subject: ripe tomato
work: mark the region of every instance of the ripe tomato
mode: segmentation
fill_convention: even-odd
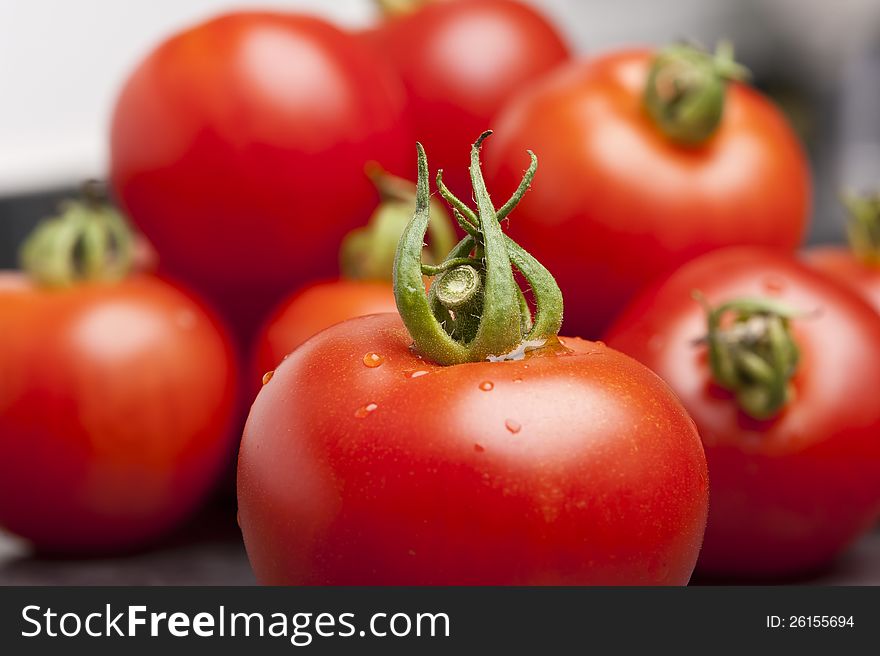
[[[477,212],[440,187],[468,235],[437,265],[423,263],[423,242],[430,217],[427,159],[420,145],[416,210],[402,233],[394,261],[394,293],[399,313],[353,318],[321,332],[294,351],[266,381],[252,408],[240,449],[238,487],[241,528],[252,565],[260,582],[279,584],[686,584],[698,553],[707,510],[707,483],[704,456],[692,421],[663,382],[638,363],[601,345],[575,339],[558,342],[563,297],[549,272],[501,231],[500,221],[518,203],[535,172],[535,157],[515,195],[497,211],[492,205],[480,171],[479,150],[487,132],[472,146],[471,169]],[[517,269],[532,288],[536,308],[533,317],[513,274]],[[427,293],[422,276],[435,276]]]
[[[880,266],[864,261],[856,255],[848,247],[828,246],[810,248],[805,254],[806,262],[814,268],[835,279],[851,288],[864,298],[876,311],[880,313]]]
[[[268,320],[257,340],[256,369],[259,375],[274,369],[284,357],[312,336],[326,328],[342,321],[363,315],[392,312],[397,312],[391,282],[363,280],[348,280],[343,278],[315,283],[298,291],[283,303]]]
[[[805,254],[808,264],[855,290],[880,313],[880,195],[866,196],[849,194],[843,199],[849,214],[848,233],[851,247],[825,246],[810,248]]]
[[[447,172],[447,182],[452,189],[464,194],[470,189],[464,157],[475,135],[491,127],[492,119],[519,88],[539,78],[569,58],[568,49],[556,29],[532,7],[512,0],[453,0],[444,2],[412,2],[417,8],[389,20],[365,36],[393,63],[405,84],[417,137],[431,154],[434,162]]]
[[[157,248],[163,269],[202,292],[223,311],[240,336],[248,337],[272,306],[291,288],[317,277],[333,275],[337,243],[348,230],[363,223],[377,202],[377,193],[363,171],[366,162],[376,160],[392,170],[399,170],[412,137],[404,113],[404,91],[390,67],[356,38],[314,17],[263,12],[227,14],[176,34],[153,51],[130,76],[119,95],[113,115],[110,144],[112,183],[125,210]]]
[[[67,289],[46,291],[31,284],[21,273],[7,273],[0,277],[0,371],[0,525],[32,541],[41,551],[100,552],[141,545],[176,526],[194,510],[212,488],[230,456],[229,425],[234,399],[234,376],[231,344],[214,319],[193,299],[162,280],[139,275],[117,283],[81,283]]]
[[[804,154],[790,127],[773,104],[748,86],[734,82],[728,84],[722,113],[713,134],[700,143],[681,144],[666,136],[644,108],[643,96],[655,53],[645,49],[613,52],[567,66],[518,95],[495,120],[496,139],[486,151],[487,180],[503,193],[513,190],[522,170],[516,155],[529,145],[541,159],[543,177],[556,183],[537,188],[527,195],[510,227],[512,237],[529,244],[534,255],[552,269],[568,299],[565,329],[586,336],[598,336],[641,286],[687,260],[712,249],[731,245],[750,244],[792,250],[800,243],[810,205],[810,180]]]
[[[880,387],[880,318],[855,294],[783,254],[752,248],[720,250],[691,262],[640,296],[622,315],[606,336],[609,344],[646,364],[669,383],[693,418],[702,436],[709,467],[711,504],[705,540],[697,568],[715,574],[778,576],[802,572],[825,564],[871,526],[880,511],[880,409],[874,396]],[[789,328],[798,357],[787,385],[787,400],[770,417],[760,420],[746,414],[733,395],[718,385],[707,358],[707,347],[696,342],[707,335],[707,318],[691,294],[698,289],[713,306],[743,297],[762,298],[798,309],[805,314],[791,319]],[[774,370],[765,354],[768,319],[757,314],[757,322],[740,325],[742,339],[730,342],[734,359],[741,349],[752,361],[757,355],[765,364],[752,371]]]
[[[706,511],[706,471],[698,437],[690,419],[661,381],[631,359],[597,344],[566,338],[564,353],[538,351],[521,361],[441,366],[413,355],[409,334],[395,313],[358,318],[336,325],[305,343],[280,365],[254,402],[241,445],[238,480],[240,521],[250,560],[262,584],[685,584],[699,552]]]

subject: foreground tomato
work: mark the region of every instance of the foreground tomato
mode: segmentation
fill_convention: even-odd
[[[773,104],[745,84],[725,81],[739,71],[723,52],[717,58],[680,46],[655,53],[643,50],[619,51],[568,66],[518,96],[495,121],[498,138],[487,150],[487,178],[503,192],[515,187],[521,168],[512,156],[530,145],[541,158],[544,176],[556,182],[528,193],[511,228],[512,236],[530,244],[537,257],[551,266],[568,298],[566,328],[578,334],[597,337],[636,292],[655,277],[704,252],[724,246],[750,244],[793,250],[801,240],[810,205],[810,181],[804,154],[789,126]]]
[[[876,311],[880,312],[880,196],[850,196],[845,200],[850,216],[849,232],[850,248],[834,246],[823,246],[810,248],[805,254],[807,262],[812,266],[853,289],[863,297]]]
[[[383,199],[367,225],[354,230],[347,235],[340,250],[341,278],[310,284],[296,292],[282,302],[269,317],[256,340],[253,381],[272,369],[289,353],[313,335],[328,327],[344,320],[369,314],[397,312],[391,281],[394,256],[398,240],[412,214],[415,202],[415,189],[412,183],[380,171],[374,171],[373,178]],[[446,213],[440,204],[432,201],[433,216],[428,229],[430,243],[426,252],[431,260],[441,261],[453,244],[454,233]]]
[[[133,220],[155,245],[164,269],[207,295],[225,314],[241,337],[248,338],[268,310],[288,291],[305,281],[332,274],[336,247],[347,230],[362,224],[378,200],[363,168],[368,161],[377,160],[392,170],[399,170],[411,134],[405,119],[403,90],[390,69],[355,38],[316,18],[278,13],[237,13],[220,17],[179,33],[155,49],[129,77],[116,103],[111,130],[111,174],[116,193]]]
[[[400,0],[385,3],[400,12],[367,35],[379,51],[391,60],[406,86],[411,114],[419,140],[423,142],[440,168],[448,171],[448,185],[459,194],[469,194],[470,188],[463,156],[475,135],[491,127],[492,120],[518,89],[550,71],[569,58],[568,50],[557,30],[532,7],[512,0],[452,0],[448,1]]]
[[[58,288],[42,288],[20,273],[6,273],[0,283],[0,371],[0,525],[32,541],[40,550],[88,553],[133,547],[155,539],[184,520],[212,489],[230,455],[229,424],[233,399],[233,361],[229,340],[200,304],[168,283],[144,274],[117,280],[98,279]],[[59,283],[59,270],[42,270]],[[36,256],[49,266],[48,253],[43,250]],[[96,253],[82,241],[83,255]],[[111,273],[93,269],[95,279]]]
[[[402,236],[395,263],[395,295],[400,313],[355,318],[321,332],[292,353],[268,379],[252,408],[241,446],[238,479],[240,525],[258,581],[269,584],[685,584],[696,561],[707,511],[707,482],[704,457],[694,425],[668,388],[644,366],[602,345],[575,339],[557,340],[563,301],[553,278],[537,261],[502,234],[499,220],[524,193],[528,181],[497,213],[491,205],[479,169],[479,139],[472,152],[472,167],[479,216],[456,199],[469,234],[438,267],[421,265],[422,243],[428,221],[427,163],[420,149],[418,201],[415,215]],[[534,318],[523,303],[511,267],[521,271],[535,293],[537,308]],[[422,274],[438,273],[426,295]]]
[[[711,484],[709,521],[698,568],[714,574],[778,576],[803,572],[827,563],[870,526],[880,511],[880,406],[875,397],[880,385],[880,320],[858,296],[786,256],[758,249],[726,249],[691,262],[637,299],[609,331],[607,343],[648,365],[671,385],[697,424],[705,446]],[[691,296],[698,289],[712,309],[729,302],[729,311],[715,315],[722,323],[714,330],[708,330],[706,313]],[[697,343],[708,334],[712,359],[705,344]]]

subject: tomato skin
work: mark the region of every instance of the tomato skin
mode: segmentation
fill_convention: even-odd
[[[231,454],[230,422],[234,399],[234,364],[231,343],[219,325],[192,298],[164,282],[146,275],[111,284],[80,284],[67,290],[47,291],[35,288],[20,274],[5,274],[0,283],[0,328],[5,339],[0,354],[0,452],[0,525],[32,541],[41,551],[92,553],[126,549],[150,542],[182,522],[213,488]]]
[[[240,523],[251,563],[262,584],[686,584],[699,551],[707,507],[705,462],[694,425],[662,381],[629,358],[597,344],[566,339],[571,355],[537,354],[520,361],[442,367],[416,357],[399,315],[385,314],[357,318],[329,328],[306,342],[279,366],[254,403],[240,449],[238,486]],[[383,357],[380,366],[365,366],[364,356],[372,352]]]
[[[812,267],[848,286],[861,295],[876,311],[880,313],[880,267],[864,263],[847,247],[829,246],[811,248],[804,253],[805,260]]]
[[[356,38],[319,19],[295,14],[246,12],[220,16],[171,37],[144,59],[122,88],[114,110],[110,139],[112,184],[125,211],[156,247],[164,270],[198,290],[223,311],[233,328],[244,338],[251,337],[268,310],[288,292],[305,281],[334,274],[339,241],[348,230],[363,224],[378,202],[378,194],[364,172],[365,163],[376,160],[393,173],[410,169],[413,138],[406,117],[404,91],[390,67]]]
[[[518,95],[495,120],[495,137],[487,143],[485,158],[489,188],[497,189],[500,198],[514,189],[521,176],[527,147],[540,158],[539,179],[553,182],[535,185],[519,206],[510,223],[510,233],[552,271],[566,296],[566,331],[588,337],[597,337],[642,286],[697,255],[725,246],[754,244],[791,251],[801,242],[810,208],[811,183],[805,156],[794,134],[774,105],[750,87],[734,83],[729,86],[724,116],[716,133],[702,147],[678,147],[662,135],[642,107],[642,93],[653,52],[627,49],[570,64]]]
[[[880,409],[874,397],[880,385],[880,318],[852,292],[787,256],[755,248],[734,248],[712,253],[689,263],[639,296],[606,334],[609,345],[631,355],[655,371],[669,383],[695,421],[703,439],[710,475],[710,514],[698,569],[711,574],[772,577],[802,573],[827,563],[873,523],[880,511]],[[792,323],[802,358],[792,381],[796,395],[778,417],[764,422],[752,420],[739,411],[731,395],[713,384],[704,349],[693,343],[707,332],[704,311],[690,296],[698,288],[712,305],[741,296],[766,296],[813,313]]]
[[[444,2],[431,2],[411,14],[390,20],[365,35],[394,65],[406,87],[417,138],[431,155],[432,167],[443,169],[447,185],[465,198],[470,198],[471,188],[464,157],[475,137],[490,128],[494,117],[517,91],[569,59],[569,51],[556,29],[531,6],[509,0],[452,0]]]
[[[257,376],[275,368],[285,357],[309,338],[328,327],[345,320],[369,314],[397,312],[392,285],[388,282],[338,279],[310,284],[284,300],[266,323],[257,339],[255,362]]]

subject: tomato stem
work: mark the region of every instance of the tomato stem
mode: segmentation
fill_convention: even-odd
[[[799,359],[799,350],[791,330],[790,321],[804,314],[780,302],[764,298],[741,298],[729,301],[713,308],[700,293],[695,291],[694,298],[703,305],[707,318],[707,335],[705,340],[708,350],[710,366],[715,382],[733,393],[742,411],[754,419],[765,420],[775,417],[794,395],[791,380],[795,373]],[[732,321],[724,321],[727,314],[732,314]]]
[[[343,240],[340,249],[340,269],[344,277],[353,280],[370,280],[391,281],[393,273],[393,262],[398,241],[412,214],[416,199],[415,186],[411,182],[395,176],[383,170],[378,164],[372,163],[365,170],[380,194],[380,204],[371,217],[367,225],[350,231]],[[448,215],[440,203],[432,201],[432,217],[428,227],[429,242],[426,255],[429,262],[439,263],[455,243],[455,235]]]
[[[470,173],[477,209],[473,210],[446,188],[438,171],[437,187],[467,234],[449,253],[439,267],[423,266],[421,247],[429,219],[429,189],[427,157],[421,144],[417,144],[418,170],[416,209],[400,240],[395,258],[394,283],[398,309],[419,351],[439,364],[448,365],[500,357],[517,350],[523,344],[538,345],[554,339],[561,325],[563,308],[562,295],[553,277],[538,261],[502,232],[498,214],[508,215],[528,190],[537,166],[537,158],[530,151],[531,163],[522,183],[500,210],[493,207],[482,175],[479,156],[482,143],[492,132],[486,132],[478,138],[471,150]],[[514,269],[520,272],[531,287],[536,305],[534,319],[528,303],[514,276]],[[422,274],[438,276],[426,294]]]
[[[866,264],[872,266],[880,266],[880,193],[870,194],[859,194],[852,192],[843,192],[842,201],[849,215],[847,230],[850,245],[854,253]]]
[[[30,234],[20,250],[21,266],[37,284],[49,287],[62,287],[89,280],[116,281],[128,276],[133,264],[133,235],[124,218],[108,204],[96,181],[88,181],[83,185],[82,200],[67,200],[60,205],[59,215],[42,221]]]
[[[721,41],[713,54],[691,44],[675,44],[662,49],[655,57],[651,65],[645,89],[643,102],[648,113],[662,132],[671,140],[684,145],[699,145],[711,137],[717,129],[723,115],[727,85],[730,80],[747,80],[750,71],[735,61],[731,42]]]

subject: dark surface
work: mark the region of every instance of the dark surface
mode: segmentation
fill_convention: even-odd
[[[26,543],[0,531],[0,585],[251,585],[255,583],[234,518],[234,510],[223,508],[211,508],[159,546],[147,551],[114,557],[69,559],[35,555]]]
[[[0,532],[0,585],[253,585],[255,581],[249,566],[238,529],[229,509],[214,508],[195,520],[183,531],[155,549],[131,555],[105,558],[71,559],[39,557],[33,554],[24,543]],[[807,578],[779,583],[815,585],[880,585],[880,532],[875,532],[863,539],[826,571]],[[737,583],[733,581],[709,581],[696,578],[695,584]]]

